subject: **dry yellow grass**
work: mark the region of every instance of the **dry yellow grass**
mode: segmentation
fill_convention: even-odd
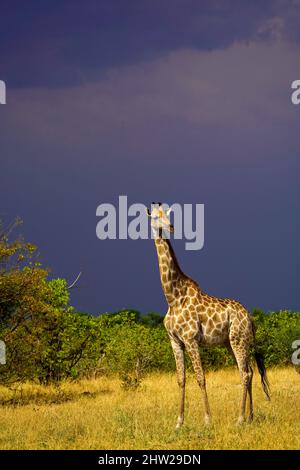
[[[254,395],[255,415],[254,422],[239,427],[235,425],[240,394],[239,377],[237,370],[226,370],[207,374],[207,387],[213,415],[213,425],[207,429],[203,424],[200,394],[193,375],[188,376],[186,421],[184,426],[178,433],[174,429],[177,414],[178,394],[175,374],[153,374],[145,380],[139,391],[123,391],[117,378],[104,378],[76,383],[67,383],[62,386],[62,392],[58,392],[52,387],[43,387],[31,385],[23,385],[22,392],[12,392],[0,387],[1,408],[0,449],[299,449],[300,445],[300,376],[292,369],[269,370],[269,378],[271,383],[272,401],[267,402],[261,389],[258,373],[254,375]]]

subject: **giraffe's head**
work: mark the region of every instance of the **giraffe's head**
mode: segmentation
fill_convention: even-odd
[[[174,232],[174,227],[171,223],[169,217],[169,215],[171,210],[169,207],[169,209],[165,211],[161,203],[156,203],[152,202],[151,209],[151,210],[147,208],[147,213],[148,215],[151,219],[151,226],[154,232],[157,232],[161,233],[164,231],[170,232]]]

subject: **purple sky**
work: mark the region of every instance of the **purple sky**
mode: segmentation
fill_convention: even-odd
[[[119,194],[127,194],[130,202],[205,203],[205,243],[202,251],[184,251],[184,241],[173,241],[182,269],[196,279],[204,290],[213,295],[237,298],[249,308],[260,307],[267,310],[287,308],[299,311],[300,233],[299,201],[300,191],[300,107],[291,104],[291,82],[300,78],[300,1],[152,1],[74,1],[10,2],[1,3],[0,58],[0,78],[7,83],[7,105],[0,105],[0,218],[9,223],[18,214],[24,221],[22,232],[28,240],[38,245],[43,262],[52,269],[52,275],[65,277],[71,281],[79,270],[83,270],[80,288],[72,292],[72,302],[77,308],[94,313],[128,308],[165,313],[166,305],[160,285],[154,241],[101,241],[96,238],[96,207],[103,202],[117,203]]]

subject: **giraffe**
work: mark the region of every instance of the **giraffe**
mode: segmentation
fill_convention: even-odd
[[[235,357],[241,378],[242,392],[238,424],[242,424],[246,419],[246,405],[247,395],[249,399],[249,423],[253,418],[252,382],[253,372],[250,363],[250,347],[254,345],[255,331],[250,314],[242,304],[235,300],[217,298],[202,291],[196,282],[181,270],[167,233],[174,233],[174,228],[169,219],[169,211],[164,211],[161,203],[152,203],[151,210],[147,209],[148,215],[151,219],[151,227],[153,232],[158,259],[161,283],[168,305],[168,310],[164,320],[164,324],[171,342],[176,364],[178,385],[180,390],[180,403],[176,429],[180,428],[184,422],[185,390],[186,377],[185,373],[184,350],[188,353],[201,391],[204,407],[204,422],[209,425],[211,421],[211,413],[206,388],[206,382],[198,346],[210,346],[225,345]],[[255,351],[254,354],[260,375],[263,389],[268,399],[270,399],[268,382],[263,357],[259,352]]]

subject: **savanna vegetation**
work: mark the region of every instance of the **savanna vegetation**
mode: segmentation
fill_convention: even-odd
[[[179,431],[175,431],[179,396],[175,373],[153,372],[146,377],[138,389],[127,391],[123,389],[117,376],[104,376],[94,379],[70,381],[64,381],[60,387],[29,384],[25,384],[18,388],[11,389],[0,387],[1,410],[0,449],[185,449],[300,449],[300,411],[299,407],[300,381],[298,376],[292,368],[272,368],[268,370],[272,391],[271,403],[266,400],[260,384],[259,374],[255,373],[253,386],[255,414],[253,423],[237,427],[236,422],[240,398],[240,379],[237,369],[228,368],[207,372],[207,388],[213,417],[212,426],[206,427],[203,421],[203,410],[199,388],[193,375],[189,373],[187,379],[187,400],[185,424]]]
[[[20,238],[13,238],[14,229],[18,222],[10,227],[0,227],[0,339],[6,343],[6,364],[0,364],[0,397],[1,411],[0,448],[197,448],[299,448],[299,377],[291,363],[292,343],[300,338],[300,316],[299,312],[281,311],[265,313],[255,309],[253,316],[256,328],[257,347],[264,355],[269,372],[273,399],[270,405],[263,400],[257,373],[254,391],[261,402],[255,427],[239,430],[231,426],[236,416],[239,397],[239,376],[237,370],[233,370],[234,360],[224,348],[202,350],[202,359],[208,375],[208,389],[215,418],[213,426],[209,429],[203,429],[200,398],[195,379],[188,382],[188,408],[185,428],[176,434],[172,431],[177,412],[178,399],[173,354],[160,315],[152,312],[144,315],[132,309],[95,316],[77,311],[70,303],[70,292],[65,279],[51,279],[50,272],[41,265],[36,255],[36,247]]]
[[[13,226],[0,231],[0,337],[6,344],[7,358],[6,365],[0,365],[0,383],[9,384],[30,380],[42,384],[59,383],[63,380],[96,377],[100,375],[114,373],[120,374],[124,388],[136,388],[147,373],[155,371],[171,372],[175,368],[172,350],[162,322],[162,316],[156,313],[141,314],[135,310],[128,310],[112,313],[104,313],[98,316],[78,312],[70,305],[67,284],[64,279],[50,279],[48,270],[42,267],[35,257],[36,248],[19,238],[10,241]],[[264,354],[267,367],[274,366],[284,366],[291,363],[292,342],[300,338],[300,314],[296,312],[282,311],[265,313],[255,309],[253,316],[256,327],[257,348]],[[234,366],[234,360],[224,348],[214,348],[201,351],[205,370],[213,370]]]

